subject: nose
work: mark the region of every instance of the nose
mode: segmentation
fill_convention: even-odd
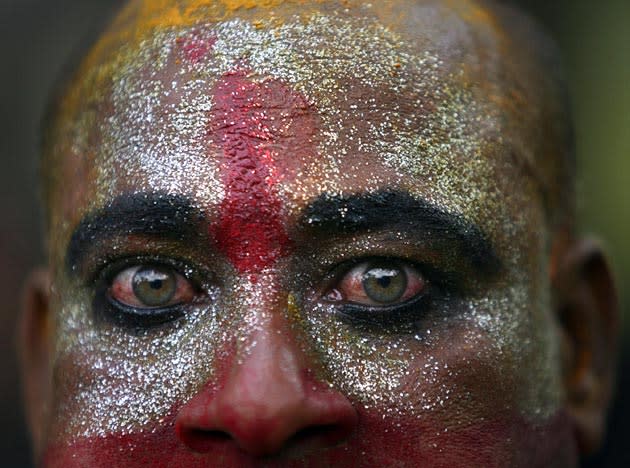
[[[340,444],[353,432],[357,424],[357,413],[348,399],[338,391],[325,384],[314,379],[306,364],[305,355],[286,333],[267,327],[256,334],[248,350],[228,368],[226,380],[218,391],[203,390],[189,401],[179,412],[176,422],[176,431],[180,441],[196,452],[209,452],[234,442],[243,452],[256,457],[282,454],[294,456]]]

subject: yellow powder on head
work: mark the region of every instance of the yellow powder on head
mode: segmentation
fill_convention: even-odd
[[[100,38],[85,61],[94,64],[101,62],[104,57],[124,44],[136,44],[156,30],[177,27],[185,28],[202,23],[215,23],[240,15],[255,14],[255,10],[270,10],[283,5],[297,7],[329,2],[332,0],[132,0],[124,7],[110,26]]]
[[[122,59],[121,50],[131,50],[154,32],[165,29],[193,27],[198,24],[211,24],[239,17],[251,22],[256,28],[268,27],[270,23],[263,20],[273,18],[274,24],[281,23],[288,12],[305,14],[310,10],[318,10],[321,4],[332,3],[349,7],[361,5],[363,0],[131,0],[126,5],[84,59],[76,75],[74,84],[67,90],[64,98],[60,104],[59,114],[72,121],[74,112],[82,106],[90,106],[92,102],[99,101],[99,94],[107,94],[106,85]],[[492,12],[479,5],[475,0],[445,0],[446,4],[465,21],[482,26],[497,33],[502,37],[498,23]],[[375,10],[383,12],[389,23],[403,20],[406,13],[404,0],[380,3]],[[392,73],[396,72],[395,66]]]
[[[294,4],[318,3],[324,0],[195,0],[137,0],[129,4],[121,16],[129,16],[130,12],[135,18],[138,32],[143,33],[154,28],[178,26],[185,27],[202,21],[209,22],[224,20],[240,10],[264,9],[268,10],[286,3]]]
[[[77,73],[77,77],[82,77],[77,84],[68,90],[59,110],[60,114],[70,117],[71,113],[79,107],[86,97],[84,92],[87,88],[92,91],[100,89],[116,67],[117,54],[123,46],[132,46],[139,43],[157,30],[171,28],[183,28],[202,23],[214,23],[229,19],[240,14],[255,13],[256,9],[267,10],[284,5],[298,6],[302,5],[324,3],[331,0],[132,0],[124,7],[85,57]],[[262,27],[260,20],[256,27]]]
[[[448,0],[447,4],[449,8],[456,12],[462,20],[472,25],[484,27],[490,30],[494,33],[503,38],[504,32],[495,14],[488,8],[481,5],[475,0]]]

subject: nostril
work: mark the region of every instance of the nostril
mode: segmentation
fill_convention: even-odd
[[[211,452],[219,447],[216,446],[225,444],[225,442],[232,440],[232,436],[226,432],[218,430],[207,430],[191,428],[179,428],[179,437],[190,449],[196,452],[203,453]]]
[[[299,444],[303,442],[311,439],[315,439],[330,438],[333,433],[338,432],[338,428],[335,427],[335,425],[323,425],[319,426],[308,427],[300,430],[289,439],[290,444]]]
[[[324,425],[315,425],[304,428],[298,431],[286,441],[285,448],[290,452],[298,452],[302,453],[323,448],[331,447],[345,441],[348,435],[349,429],[342,425],[336,424],[328,424]]]

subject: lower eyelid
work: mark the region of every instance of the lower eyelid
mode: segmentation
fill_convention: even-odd
[[[111,298],[104,298],[105,303],[101,304],[100,307],[95,303],[95,310],[101,318],[108,322],[125,329],[135,329],[139,330],[152,328],[174,322],[179,319],[185,316],[185,311],[179,306],[157,309],[139,309],[125,305]]]
[[[403,327],[412,325],[429,313],[431,309],[432,299],[429,294],[423,294],[395,306],[379,307],[373,307],[354,304],[340,304],[335,306],[338,311],[338,317],[343,321],[356,326],[376,327],[376,330],[382,330],[382,327]]]

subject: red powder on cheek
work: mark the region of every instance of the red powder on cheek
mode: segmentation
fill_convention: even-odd
[[[175,432],[173,416],[168,417],[162,426],[142,433],[130,434],[112,434],[102,437],[80,438],[70,443],[48,447],[42,461],[43,466],[68,468],[85,466],[106,468],[122,466],[129,467],[199,467],[214,466],[242,468],[249,467],[317,467],[391,466],[439,468],[470,467],[500,468],[507,466],[518,468],[543,467],[566,467],[577,466],[577,450],[570,420],[565,413],[559,413],[542,426],[533,426],[514,414],[497,415],[497,419],[481,421],[468,425],[455,425],[444,431],[445,421],[429,417],[391,419],[383,417],[382,411],[360,410],[360,426],[347,442],[339,446],[306,455],[302,458],[255,458],[240,450],[234,440],[217,438],[206,453],[195,453],[178,440]]]
[[[282,203],[277,194],[277,185],[286,174],[287,159],[294,156],[287,151],[302,149],[306,146],[302,137],[313,132],[313,119],[306,119],[311,124],[301,129],[299,124],[310,109],[306,100],[280,80],[268,80],[256,82],[249,79],[244,71],[235,71],[222,76],[214,90],[214,108],[211,116],[210,135],[213,143],[221,148],[224,164],[224,180],[226,195],[220,206],[219,221],[214,233],[220,247],[229,260],[240,273],[255,274],[272,265],[290,250],[290,241],[284,226]]]

